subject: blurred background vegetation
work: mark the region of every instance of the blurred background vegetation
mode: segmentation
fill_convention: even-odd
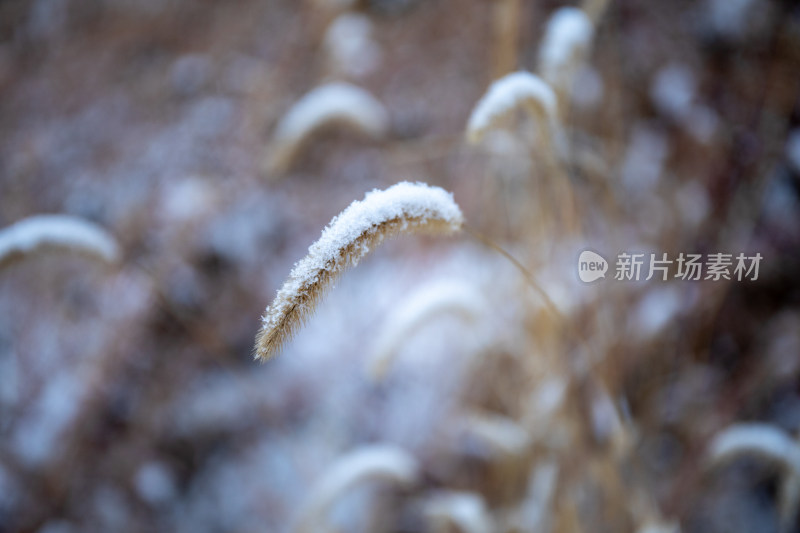
[[[463,132],[470,111],[494,78],[518,68],[534,71],[546,21],[564,2],[523,0],[232,0],[5,0],[0,3],[0,226],[40,213],[67,213],[97,222],[119,239],[125,259],[107,268],[67,253],[27,258],[0,271],[0,532],[147,531],[290,531],[314,482],[341,456],[371,442],[391,443],[410,452],[422,471],[411,488],[368,483],[342,495],[318,528],[331,531],[480,531],[477,519],[437,518],[428,504],[442,494],[469,493],[472,512],[485,515],[491,531],[634,531],[666,524],[688,531],[800,531],[796,517],[780,525],[781,470],[771,462],[747,456],[719,469],[706,468],[707,445],[716,432],[737,421],[764,421],[796,437],[800,418],[800,5],[789,0],[612,0],[598,21],[591,54],[561,105],[572,152],[564,176],[555,176],[538,149],[525,144],[523,119],[480,147],[466,145]],[[472,233],[445,240],[406,238],[387,244],[346,275],[280,357],[262,366],[252,362],[252,344],[260,316],[291,268],[331,218],[367,191],[406,179],[424,181],[454,192]],[[390,132],[379,141],[333,127],[311,140],[288,171],[279,175],[265,167],[276,122],[304,93],[331,80],[347,81],[369,90],[390,112]],[[755,282],[576,282],[576,253],[587,246],[611,259],[620,251],[763,254],[760,276]],[[475,327],[449,315],[437,318],[406,339],[384,381],[372,381],[365,370],[384,322],[412,290],[443,279],[462,281],[486,297],[486,314]],[[325,32],[344,13],[363,15],[371,34],[337,61]],[[559,308],[553,315],[517,268],[484,241],[488,240],[517,257]],[[577,209],[568,211],[553,184],[567,182]]]

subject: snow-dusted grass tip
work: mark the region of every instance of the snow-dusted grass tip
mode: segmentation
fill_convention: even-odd
[[[550,85],[568,93],[571,88],[571,84],[574,74],[587,57],[591,46],[594,34],[594,26],[588,15],[581,9],[573,7],[564,7],[555,11],[549,20],[539,50],[539,71],[541,75]]]
[[[758,456],[777,462],[782,468],[782,478],[778,488],[778,513],[780,521],[780,531],[792,531],[800,505],[800,442],[778,427],[763,423],[742,423],[732,425],[719,433],[710,444],[709,459],[711,465],[716,465],[739,456],[749,454]]]
[[[470,143],[476,144],[482,140],[486,133],[504,117],[516,109],[524,109],[542,126],[542,130],[548,134],[555,149],[561,153],[563,146],[561,127],[557,114],[557,103],[555,94],[550,86],[535,74],[523,71],[519,71],[507,75],[494,82],[472,111],[466,130],[467,138]]]
[[[419,466],[414,457],[402,449],[389,445],[371,445],[360,448],[341,458],[327,470],[311,489],[301,508],[298,521],[293,529],[294,533],[314,533],[323,530],[322,526],[325,516],[335,502],[337,498],[359,484],[369,480],[386,480],[396,485],[407,486],[415,483],[419,476]]]
[[[416,331],[438,315],[448,313],[461,317],[470,322],[476,321],[486,309],[486,301],[477,289],[463,281],[439,280],[421,287],[401,302],[390,315],[377,337],[376,347],[369,365],[369,376],[375,380],[383,379],[394,357],[402,343]]]
[[[60,250],[77,252],[109,263],[117,262],[121,253],[117,242],[106,230],[95,224],[76,217],[65,215],[37,215],[26,218],[0,230],[0,267],[26,256],[50,250]]]
[[[373,96],[363,89],[347,83],[333,82],[314,89],[301,98],[283,117],[279,122],[274,133],[271,159],[269,163],[269,170],[278,173],[286,171],[292,163],[303,146],[314,133],[324,126],[341,123],[350,126],[368,137],[377,139],[384,137],[389,128],[389,116],[384,106]]]
[[[709,453],[709,459],[712,464],[718,464],[744,454],[752,454],[778,461],[800,476],[800,444],[784,431],[772,425],[760,423],[743,423],[733,425],[717,434],[710,444]]]
[[[297,263],[262,319],[262,326],[256,338],[255,358],[265,361],[275,354],[283,344],[313,311],[319,299],[338,276],[347,268],[355,265],[374,247],[389,237],[403,233],[421,232],[445,234],[460,230],[464,217],[451,194],[440,188],[420,183],[401,182],[385,190],[374,190],[366,194],[362,201],[356,201],[331,221],[317,241],[309,247],[308,255]]]

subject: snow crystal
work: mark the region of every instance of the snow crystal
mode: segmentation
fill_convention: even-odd
[[[115,262],[119,255],[118,245],[110,234],[100,227],[92,223],[75,217],[64,215],[39,215],[24,219],[0,231],[0,262],[9,257],[19,254],[26,254],[41,248],[56,247],[78,250],[95,255],[108,262]]]
[[[566,76],[586,54],[591,45],[594,33],[594,26],[585,12],[579,8],[571,7],[564,7],[555,11],[548,22],[540,48],[539,59],[539,69],[544,79],[555,85],[561,85],[567,81]]]

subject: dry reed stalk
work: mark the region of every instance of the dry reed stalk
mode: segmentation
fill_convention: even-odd
[[[310,246],[308,255],[297,263],[273,302],[266,310],[261,329],[256,337],[255,358],[265,361],[272,357],[312,312],[319,300],[337,277],[346,269],[357,264],[369,251],[387,238],[403,233],[422,232],[437,234],[449,234],[461,228],[463,216],[452,195],[440,188],[418,183],[401,182],[383,191],[375,190],[366,194],[364,200],[354,202],[326,227],[318,241]]]
[[[505,75],[517,68],[517,61],[520,36],[521,0],[492,0],[492,37],[493,41],[492,60],[492,78],[495,79]]]
[[[116,240],[105,230],[99,226],[83,219],[66,215],[36,215],[21,220],[0,231],[0,268],[26,256],[54,250],[74,251],[107,263],[113,263],[119,260],[120,250]]]
[[[312,488],[301,508],[297,524],[293,529],[294,533],[314,533],[320,530],[320,525],[326,514],[338,498],[360,483],[370,480],[385,480],[401,486],[413,485],[419,477],[419,466],[414,457],[404,450],[390,445],[370,445],[358,449],[344,456],[334,463],[321,477]]]

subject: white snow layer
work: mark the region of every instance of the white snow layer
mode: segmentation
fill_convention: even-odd
[[[87,253],[108,262],[115,262],[120,254],[118,245],[112,236],[101,227],[82,219],[66,215],[39,215],[26,218],[15,223],[0,231],[0,263],[12,256],[19,254],[26,254],[46,248],[65,248]]]

